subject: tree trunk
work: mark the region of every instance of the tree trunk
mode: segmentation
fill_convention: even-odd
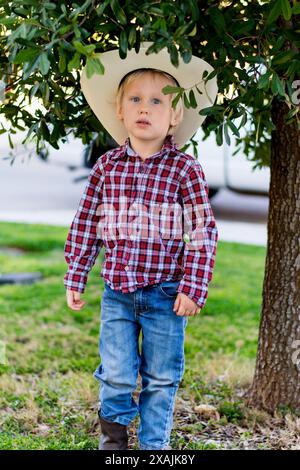
[[[272,108],[272,119],[276,127],[272,134],[271,153],[271,175],[269,196],[268,237],[265,273],[263,288],[263,296],[262,311],[259,332],[259,338],[255,372],[253,382],[247,394],[247,404],[273,413],[279,406],[293,410],[300,409],[300,133],[295,122],[291,125],[285,125],[284,116],[288,110],[286,104],[274,98]]]

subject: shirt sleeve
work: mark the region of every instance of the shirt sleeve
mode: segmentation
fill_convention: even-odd
[[[64,284],[67,289],[79,292],[84,292],[89,271],[93,266],[103,244],[103,242],[97,233],[97,228],[100,210],[98,209],[102,199],[102,172],[98,160],[91,171],[83,194],[79,203],[79,206],[76,213],[69,230],[64,248],[64,253],[65,259],[68,265],[68,269],[64,277]]]
[[[185,241],[183,259],[183,265],[184,275],[179,284],[178,291],[184,293],[196,303],[200,308],[204,307],[206,301],[208,290],[208,284],[211,280],[215,261],[218,232],[213,213],[208,196],[208,186],[200,163],[196,159],[192,166],[184,177],[181,182],[181,189],[183,221],[183,240]]]

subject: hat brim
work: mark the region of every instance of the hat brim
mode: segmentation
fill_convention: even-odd
[[[82,91],[89,105],[103,126],[118,144],[122,145],[128,136],[126,129],[123,124],[116,116],[116,95],[120,81],[127,73],[140,68],[155,68],[166,72],[173,76],[183,88],[190,88],[196,85],[203,94],[195,93],[198,108],[184,108],[183,120],[174,132],[174,140],[180,148],[191,138],[204,121],[205,116],[199,115],[199,111],[204,108],[213,105],[218,92],[216,75],[205,84],[201,76],[205,70],[209,73],[213,72],[213,67],[201,58],[193,56],[190,62],[185,64],[180,56],[178,69],[171,63],[169,54],[166,48],[157,53],[145,54],[151,43],[142,43],[138,53],[133,49],[128,52],[125,60],[120,58],[118,50],[112,50],[98,55],[105,68],[105,73],[102,75],[95,73],[88,79],[85,66],[81,74],[80,83]]]

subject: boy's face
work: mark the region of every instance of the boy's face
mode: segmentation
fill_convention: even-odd
[[[167,85],[172,85],[172,82],[162,75],[151,75],[146,73],[142,76],[134,80],[125,87],[122,100],[119,109],[117,109],[117,117],[122,120],[130,138],[131,142],[142,144],[142,143],[151,143],[161,146],[168,132],[170,125],[176,125],[175,112],[171,105],[171,95],[164,95],[162,89]]]

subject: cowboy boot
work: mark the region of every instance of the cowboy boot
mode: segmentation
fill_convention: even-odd
[[[128,441],[127,426],[119,423],[115,422],[108,421],[104,419],[99,415],[99,417],[101,428],[101,434],[99,444],[99,450],[127,450]]]

